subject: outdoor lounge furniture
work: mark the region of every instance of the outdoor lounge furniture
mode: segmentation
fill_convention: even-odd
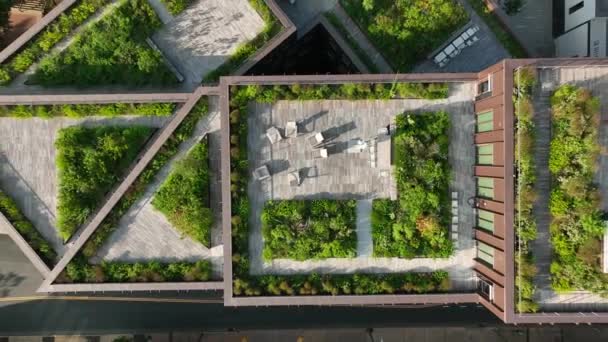
[[[328,158],[328,153],[327,149],[323,148],[318,148],[320,149],[314,149],[313,152],[313,157],[316,158]]]
[[[433,58],[434,63],[438,65],[441,69],[450,62],[450,60],[460,54],[460,52],[469,46],[472,46],[476,42],[480,40],[475,34],[480,30],[478,26],[472,26],[453,39],[453,40],[446,44],[444,48],[436,54]]]
[[[312,147],[315,147],[321,144],[325,141],[325,138],[322,133],[319,132],[310,136],[308,139],[308,141]]]
[[[295,121],[288,121],[285,127],[285,137],[288,138],[293,138],[297,137],[298,133],[298,129],[297,124]]]
[[[461,50],[465,48],[466,47],[465,40],[461,37],[459,37],[455,39],[452,44],[458,49]]]
[[[298,170],[296,170],[288,173],[288,179],[290,186],[295,187],[299,186],[301,184],[301,180],[300,175]]]
[[[282,140],[282,137],[279,131],[276,127],[272,126],[273,127],[268,128],[266,132],[266,136],[267,136],[271,144],[274,144]]]
[[[270,172],[266,164],[255,169],[253,173],[254,179],[261,181],[262,180],[270,178],[271,176]]]

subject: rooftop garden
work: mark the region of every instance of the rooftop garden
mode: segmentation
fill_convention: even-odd
[[[25,216],[18,207],[11,197],[0,190],[0,211],[19,233],[23,238],[47,265],[47,266],[51,267],[56,263],[57,256],[54,250],[34,226]]]
[[[401,97],[422,98],[428,97],[437,98],[447,97],[447,85],[428,85],[403,83],[390,85],[378,84],[311,85],[254,86],[232,87],[230,100],[231,188],[232,217],[231,221],[232,241],[233,292],[235,296],[322,295],[417,293],[446,292],[450,289],[450,281],[446,271],[423,273],[389,274],[326,274],[276,275],[255,276],[250,274],[249,265],[249,225],[250,207],[247,188],[250,175],[247,154],[247,106],[249,102],[272,103],[279,100],[362,99],[388,99]],[[264,258],[274,258],[277,252],[295,258],[318,258],[323,249],[326,239],[312,241],[311,251],[303,251],[298,244],[298,227],[303,227],[302,223],[306,220],[302,214],[312,210],[317,204],[301,201],[270,202],[264,213],[263,224],[267,227],[276,227],[282,224],[280,236],[273,236],[269,228],[263,228],[270,246],[264,252]],[[335,201],[328,201],[327,205],[335,206],[325,214],[333,218],[320,225],[324,231],[337,220],[337,227],[344,226],[344,222],[352,219],[349,201],[339,204]],[[297,253],[286,246],[295,246]],[[285,246],[280,246],[279,241],[287,242]],[[307,214],[309,218],[319,216]],[[333,231],[349,232],[341,229]],[[303,241],[311,241],[305,237]]]
[[[208,113],[207,98],[202,98],[173,133],[116,205],[112,209],[89,239],[79,254],[73,259],[57,281],[62,282],[99,282],[106,281],[111,282],[134,281],[205,281],[210,279],[211,263],[205,259],[195,263],[162,263],[158,262],[138,263],[104,262],[98,265],[89,264],[89,259],[95,256],[98,250],[117,228],[120,220],[137,200],[145,193],[146,187],[150,184],[161,169],[177,154],[179,145],[192,136],[197,122]],[[167,268],[166,274],[162,272],[157,265],[162,269]],[[126,271],[130,272],[128,277],[123,277]]]
[[[285,200],[266,202],[262,215],[262,232],[264,239],[264,247],[263,256],[265,260],[284,258],[299,260],[334,258],[351,258],[356,256],[356,201],[315,200],[309,201]]]
[[[533,149],[535,144],[535,126],[533,121],[534,111],[531,97],[533,88],[537,82],[535,72],[531,69],[525,68],[516,70],[514,77],[514,101],[516,124],[515,147],[516,177],[516,215],[515,219],[516,233],[516,251],[515,255],[516,275],[515,283],[516,287],[515,296],[516,308],[518,312],[534,312],[538,311],[538,305],[534,300],[535,287],[534,278],[537,272],[532,251],[529,244],[537,238],[537,229],[535,217],[532,211],[534,202],[536,198],[535,181],[536,180]]]
[[[0,117],[6,117],[29,118],[33,117],[46,118],[62,117],[79,118],[94,116],[99,116],[112,117],[122,115],[153,116],[170,116],[177,106],[173,103],[116,103],[114,104],[76,104],[54,105],[28,105],[0,106]]]
[[[450,119],[446,112],[418,114],[403,114],[397,117],[397,131],[393,138],[394,152],[394,172],[397,184],[398,200],[394,201],[387,199],[374,199],[372,207],[372,229],[374,249],[374,255],[378,257],[398,257],[403,258],[426,257],[448,257],[452,254],[453,246],[448,234],[448,229],[450,221],[449,184],[451,178],[448,156]]]
[[[601,259],[602,249],[601,243],[606,227],[605,221],[606,213],[601,211],[600,194],[594,179],[598,166],[598,159],[601,147],[598,140],[598,130],[600,122],[599,100],[587,89],[571,85],[562,85],[551,98],[552,114],[552,138],[550,148],[549,167],[553,180],[549,209],[552,216],[552,222],[550,227],[551,237],[554,253],[554,260],[551,265],[552,284],[554,289],[559,292],[586,290],[608,296],[608,278],[602,271]]]
[[[253,55],[280,32],[283,27],[267,5],[264,0],[248,0],[251,6],[256,10],[263,20],[265,25],[262,31],[251,41],[243,43],[237,47],[236,51],[222,65],[205,76],[203,81],[210,82],[214,82],[219,80],[220,76],[230,75],[240,67],[249,57]]]
[[[185,158],[178,162],[167,179],[163,183],[152,201],[153,206],[165,215],[172,226],[182,233],[201,243],[207,247],[211,247],[211,235],[210,231],[214,220],[209,204],[209,174],[207,141],[205,140],[196,145]]]
[[[409,72],[417,62],[426,58],[426,56],[448,39],[452,33],[464,25],[469,20],[466,11],[457,1],[449,0],[339,0],[346,11],[375,45],[397,72]]]
[[[131,127],[96,127],[92,128],[78,127],[70,127],[60,130],[55,145],[57,149],[57,163],[59,182],[57,213],[57,226],[62,237],[67,241],[71,236],[89,217],[96,209],[101,201],[128,168],[152,133],[152,129],[141,126]]]
[[[28,79],[28,83],[46,86],[56,86],[67,85],[80,87],[118,84],[132,86],[173,84],[177,82],[176,78],[166,65],[160,53],[148,46],[145,40],[161,27],[162,23],[148,2],[144,0],[121,0],[122,2],[107,15],[97,22],[85,28],[66,49],[59,53],[44,57],[33,75]]]

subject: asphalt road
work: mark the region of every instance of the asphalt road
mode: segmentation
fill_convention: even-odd
[[[43,300],[12,304],[0,307],[0,335],[91,334],[167,331],[199,330],[214,331],[253,329],[266,329],[364,327],[420,326],[472,326],[501,324],[485,308],[474,305],[409,309],[399,308],[340,307],[231,308],[218,304],[160,303],[57,300]]]

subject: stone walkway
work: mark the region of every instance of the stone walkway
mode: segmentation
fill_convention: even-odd
[[[466,203],[466,198],[472,197],[475,189],[472,174],[474,159],[473,139],[474,121],[473,101],[475,92],[474,84],[456,84],[451,86],[450,97],[446,100],[339,101],[280,101],[272,105],[258,104],[250,106],[249,125],[249,165],[252,169],[267,162],[273,174],[272,179],[263,183],[251,181],[249,185],[249,195],[251,207],[249,248],[251,258],[250,271],[255,274],[344,273],[368,272],[373,273],[389,273],[414,271],[427,272],[442,269],[450,273],[454,289],[469,290],[475,287],[473,267],[475,252],[473,238],[473,211]],[[405,111],[421,112],[445,110],[452,118],[450,153],[450,161],[453,171],[452,191],[458,191],[461,199],[459,213],[459,244],[454,256],[444,259],[412,259],[360,257],[349,259],[339,258],[320,260],[297,261],[286,259],[276,259],[270,262],[262,262],[263,239],[261,232],[260,214],[265,201],[270,199],[311,198],[373,199],[390,197],[390,190],[383,186],[374,189],[372,179],[361,179],[353,184],[347,180],[370,170],[369,161],[356,167],[338,163],[334,168],[323,166],[335,157],[346,163],[356,163],[357,155],[347,156],[342,152],[332,155],[326,160],[314,162],[319,170],[314,178],[305,177],[301,186],[296,188],[281,185],[286,182],[282,179],[289,168],[300,169],[301,163],[307,163],[312,161],[280,157],[285,151],[292,148],[289,141],[270,147],[263,132],[271,125],[284,128],[284,120],[304,120],[308,133],[322,131],[334,127],[346,127],[336,143],[356,137],[367,139],[373,134],[377,134],[377,127],[383,127],[393,121],[396,115]],[[390,168],[386,175],[392,180]]]
[[[196,261],[202,259],[212,260],[215,276],[221,276],[223,261],[223,253],[221,227],[221,212],[218,208],[220,201],[219,184],[219,152],[220,121],[217,98],[212,96],[210,103],[210,114],[198,122],[193,136],[179,146],[179,151],[174,158],[161,169],[140,200],[133,205],[121,220],[117,229],[100,249],[94,262],[99,262],[99,260],[131,262],[157,260],[165,262],[178,261]],[[170,173],[176,162],[182,159],[201,138],[209,133],[209,148],[211,175],[212,187],[210,198],[215,216],[215,220],[211,233],[212,248],[208,248],[175,230],[162,213],[158,212],[151,203],[156,192]]]
[[[19,207],[57,252],[61,256],[64,252],[64,245],[55,228],[58,182],[55,163],[56,151],[54,144],[58,131],[63,128],[76,125],[90,126],[109,125],[131,126],[136,125],[142,125],[154,127],[161,127],[168,119],[164,117],[142,117],[122,116],[113,118],[90,117],[81,119],[59,118],[48,119],[32,118],[28,119],[8,118],[0,118],[0,188],[15,200]]]
[[[476,34],[479,39],[474,45],[465,48],[459,55],[454,58],[445,66],[441,68],[431,59],[427,59],[415,66],[412,72],[416,73],[453,72],[477,72],[495,64],[506,58],[511,58],[508,52],[502,45],[491,30],[482,19],[476,13],[466,0],[460,0],[470,18],[470,22],[456,32],[460,33],[466,28],[476,25],[481,29]],[[450,39],[441,46],[447,45],[453,39]]]
[[[371,226],[372,200],[368,199],[357,201],[357,209],[356,213],[357,217],[356,225],[357,245],[357,257],[368,258],[373,257],[373,244]]]
[[[257,36],[264,28],[264,23],[262,19],[246,0],[198,0],[153,35],[152,39],[166,56],[185,78],[183,86],[187,88],[197,86],[207,74],[220,66],[237,50],[239,45],[251,40]]]

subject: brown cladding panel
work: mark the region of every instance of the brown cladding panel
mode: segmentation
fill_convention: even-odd
[[[498,108],[502,113],[503,99],[501,96],[491,96],[493,97],[489,97],[476,101],[475,104],[475,112],[477,113],[481,113],[490,110],[495,110],[498,112]]]
[[[474,267],[475,271],[476,271],[484,276],[490,280],[494,283],[497,283],[504,287],[504,276],[495,270],[491,267],[477,259],[476,258]]]
[[[504,131],[502,130],[497,130],[493,131],[480,133],[476,133],[475,136],[475,141],[474,139],[475,144],[481,144],[504,141]]]
[[[498,94],[503,94],[504,90],[504,82],[503,69],[492,74],[492,80],[491,84],[492,88],[492,92],[493,96],[500,95]]]
[[[493,269],[498,272],[504,275],[505,273],[505,263],[506,265],[505,255],[503,251],[496,249],[494,251],[494,262]]]
[[[493,247],[503,250],[505,249],[504,242],[504,240],[500,237],[496,236],[495,233],[493,234],[488,231],[485,230],[480,228],[476,228],[475,231],[475,239],[479,241],[483,242]]]
[[[497,166],[503,166],[505,161],[504,156],[504,143],[500,142],[497,142],[493,143],[494,147],[493,151],[494,159],[494,165]]]
[[[504,69],[504,64],[501,62],[498,63],[493,65],[483,70],[478,73],[478,80],[482,80],[486,79],[489,74],[493,74],[497,72],[499,72]]]
[[[505,188],[504,179],[498,178],[494,178],[494,200],[498,202],[504,202],[505,194]]]
[[[504,178],[504,174],[505,172],[504,167],[494,166],[475,166],[474,168],[474,172],[475,176],[481,176],[499,178]]]
[[[476,207],[482,209],[494,212],[500,214],[504,214],[504,203],[500,202],[493,201],[481,198],[477,198],[476,197],[475,202]]]
[[[495,305],[503,311],[504,311],[505,303],[505,292],[504,287],[501,286],[497,284],[494,284],[493,288],[494,292],[494,298],[492,302]]]

